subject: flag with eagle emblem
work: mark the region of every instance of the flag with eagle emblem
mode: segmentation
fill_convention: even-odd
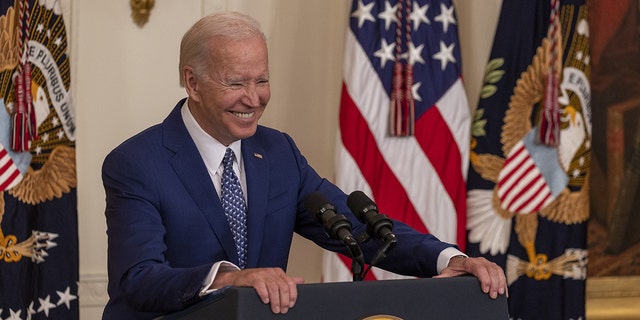
[[[0,2],[0,36],[3,45],[0,54],[0,103],[3,107],[0,116],[0,319],[79,319],[78,284],[79,277],[75,151],[75,121],[70,92],[70,70],[65,26],[59,1],[31,0],[14,0]]]
[[[483,256],[497,263],[505,269],[509,286],[509,312],[512,319],[585,319],[585,285],[587,261],[586,239],[589,210],[589,188],[588,184],[591,150],[590,61],[588,10],[584,0],[546,0],[542,1],[503,1],[493,47],[486,69],[478,107],[473,119],[469,173],[467,183],[467,226],[468,234],[467,253],[472,256]]]

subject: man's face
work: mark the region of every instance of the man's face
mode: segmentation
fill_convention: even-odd
[[[250,137],[255,133],[258,122],[270,98],[270,91],[267,46],[263,39],[257,36],[241,40],[234,40],[223,38],[210,48],[209,66],[202,76],[187,77],[190,100],[189,106],[194,117],[201,127],[210,135],[226,146],[237,140]]]

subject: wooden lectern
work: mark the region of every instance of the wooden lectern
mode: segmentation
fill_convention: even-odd
[[[228,288],[221,294],[213,296],[184,310],[158,318],[162,320],[169,320],[260,319],[272,319],[337,320],[346,319],[351,320],[434,319],[441,320],[454,319],[497,320],[508,319],[507,301],[504,295],[494,300],[481,291],[479,281],[473,276],[451,278],[367,281],[311,284],[298,285],[298,299],[296,305],[286,314],[273,314],[269,305],[262,304],[253,288]]]

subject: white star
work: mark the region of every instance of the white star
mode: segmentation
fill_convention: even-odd
[[[399,3],[393,6],[391,6],[389,2],[385,2],[385,11],[382,12],[378,14],[378,18],[386,20],[385,21],[385,30],[388,30],[392,22],[394,23],[398,23],[399,21],[397,16],[397,12],[399,4]]]
[[[417,31],[421,23],[423,22],[427,24],[431,24],[428,18],[427,17],[427,12],[429,7],[428,4],[425,5],[421,7],[415,2],[413,4],[413,10],[410,15],[410,19],[413,23],[413,31]]]
[[[62,39],[63,38],[59,37],[54,41],[55,46],[60,46],[62,43]]]
[[[358,18],[358,27],[361,28],[365,21],[368,21],[375,22],[375,20],[371,13],[372,7],[373,9],[374,4],[373,2],[365,6],[362,1],[363,0],[359,0],[358,5],[358,9],[353,12],[351,16],[354,17]]]
[[[42,139],[43,142],[47,142],[49,138],[49,134],[48,132],[43,134],[41,139]]]
[[[39,155],[40,153],[41,155],[42,150],[41,146],[37,146],[34,151],[35,151],[35,153]]]
[[[408,52],[406,52],[402,54],[402,58],[406,59],[408,60],[408,64],[413,65],[417,62],[424,64],[425,62],[423,58],[422,57],[422,51],[424,48],[424,44],[422,44],[416,48],[412,42],[408,44]]]
[[[47,297],[44,299],[38,298],[39,301],[41,305],[38,309],[37,311],[40,312],[44,311],[45,315],[48,317],[49,310],[56,307],[55,304],[51,303],[50,301],[50,297],[48,294]]]
[[[44,29],[44,27],[42,23],[39,23],[37,26],[36,30],[38,33],[43,31]]]
[[[421,82],[417,82],[419,83],[414,83],[412,86],[412,94],[413,100],[420,101],[422,101],[422,99],[418,92],[418,91],[421,86]]]
[[[456,61],[452,54],[455,44],[453,43],[447,47],[443,41],[440,41],[440,51],[432,56],[433,58],[441,61],[441,67],[442,71],[444,71],[448,62],[451,61],[449,62],[455,63]]]
[[[59,139],[62,139],[64,136],[64,132],[65,131],[62,130],[58,131],[57,135]]]
[[[385,68],[384,67],[388,61],[394,61],[395,59],[393,52],[395,47],[395,43],[387,44],[386,39],[383,38],[382,41],[380,49],[373,53],[375,54],[373,55],[381,59],[381,68]]]
[[[441,14],[435,17],[435,21],[440,21],[443,25],[444,32],[446,33],[448,29],[449,23],[453,24],[457,24],[453,16],[453,12],[454,8],[452,5],[450,8],[446,8],[444,4],[441,4]]]
[[[69,310],[70,308],[70,303],[73,299],[74,301],[78,297],[70,293],[70,289],[68,286],[65,291],[66,292],[57,291],[55,292],[59,295],[60,299],[57,303],[57,307],[64,303],[67,307]]]
[[[22,310],[19,310],[15,311],[11,309],[9,309],[10,311],[10,317],[5,320],[22,320],[21,315]]]
[[[59,118],[54,116],[52,119],[52,126],[56,127],[60,125],[60,121]]]

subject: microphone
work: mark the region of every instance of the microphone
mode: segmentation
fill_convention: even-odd
[[[339,240],[350,246],[357,245],[357,243],[351,232],[351,223],[343,214],[336,214],[335,207],[319,192],[313,192],[306,197],[304,201],[305,206],[309,211],[314,212],[316,216],[322,223],[325,227],[327,233],[331,239]]]
[[[397,242],[396,236],[392,233],[393,223],[389,217],[383,214],[379,214],[377,206],[366,194],[361,191],[354,191],[347,197],[347,205],[360,221],[367,225],[367,232],[370,237],[381,239],[393,247]]]
[[[358,243],[351,233],[351,223],[343,214],[336,214],[335,208],[321,193],[316,191],[305,197],[304,204],[307,210],[314,212],[316,216],[322,223],[325,227],[325,231],[331,239],[342,241],[348,249],[352,259],[351,269],[354,281],[360,281],[364,279],[363,271],[364,267],[364,257]]]

